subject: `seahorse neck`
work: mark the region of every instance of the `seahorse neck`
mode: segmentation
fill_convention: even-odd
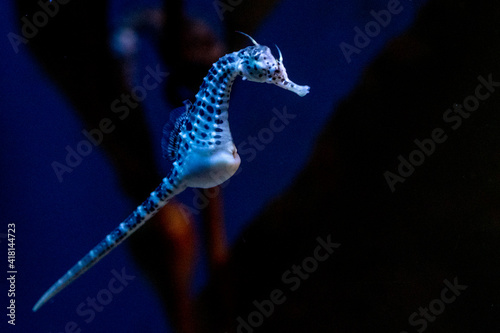
[[[200,108],[211,112],[212,107],[217,118],[225,121],[228,117],[227,113],[229,105],[230,94],[234,80],[235,80],[238,74],[237,70],[239,59],[236,51],[235,53],[228,54],[222,57],[212,66],[200,87],[200,89],[196,96],[195,108]]]

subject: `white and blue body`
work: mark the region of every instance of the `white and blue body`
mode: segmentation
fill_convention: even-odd
[[[59,279],[38,301],[32,309],[36,311],[55,295],[96,263],[147,221],[172,198],[188,187],[207,188],[219,185],[231,177],[237,170],[241,161],[231,135],[228,119],[228,111],[231,88],[236,77],[240,76],[248,81],[271,83],[304,97],[309,91],[309,87],[297,85],[289,80],[281,56],[276,60],[268,47],[260,45],[250,38],[254,45],[222,57],[213,65],[201,86],[194,103],[186,102],[184,107],[173,112],[170,123],[166,125],[163,143],[165,155],[173,161],[172,169],[169,174],[141,205],[115,229]]]

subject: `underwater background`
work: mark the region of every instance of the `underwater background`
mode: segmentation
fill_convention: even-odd
[[[188,190],[177,200],[190,211],[192,226],[172,235],[189,250],[163,249],[159,224],[138,232],[34,314],[31,308],[47,288],[119,223],[151,192],[168,170],[161,151],[162,128],[172,110],[188,97],[192,100],[209,66],[178,61],[180,23],[166,14],[167,37],[161,43],[154,26],[139,27],[140,34],[117,41],[118,33],[134,13],[153,10],[145,20],[157,18],[155,9],[166,5],[158,1],[112,1],[100,4],[61,0],[59,10],[27,43],[13,41],[12,32],[20,37],[24,17],[32,18],[41,6],[33,2],[8,0],[0,4],[0,46],[1,208],[0,247],[3,251],[0,332],[497,332],[500,328],[500,228],[500,129],[498,79],[500,83],[500,5],[486,1],[270,1],[265,4],[247,1],[182,1],[184,15],[202,21],[229,53],[251,44],[235,30],[247,32],[261,44],[280,48],[291,80],[311,86],[311,93],[303,98],[273,86],[238,80],[232,90],[229,112],[233,138],[242,157],[241,171],[222,186],[223,232],[231,249],[214,271],[207,253],[206,206],[199,191]],[[113,118],[117,131],[109,135],[109,146],[99,144],[58,177],[54,162],[66,165],[68,152],[77,146],[105,115],[84,113],[80,110],[99,110],[143,82],[141,78],[157,69],[169,73],[125,119]],[[8,324],[7,239],[7,224],[16,224],[15,326]],[[177,251],[184,254],[193,269],[183,280],[188,294],[177,293],[174,282],[162,279],[168,257]],[[136,37],[138,48],[130,68],[122,48]],[[130,70],[127,84],[112,86],[118,68]],[[282,130],[269,132],[274,118],[289,113]],[[453,111],[457,103],[473,111]],[[88,298],[105,300],[93,307]]]

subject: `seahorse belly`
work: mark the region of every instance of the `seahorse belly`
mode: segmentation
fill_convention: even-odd
[[[236,147],[232,142],[228,142],[224,148],[221,147],[214,151],[203,149],[193,149],[190,155],[186,157],[183,166],[183,174],[186,175],[183,179],[189,187],[206,188],[214,187],[221,184],[231,177],[237,170],[241,162],[240,156],[237,153]]]

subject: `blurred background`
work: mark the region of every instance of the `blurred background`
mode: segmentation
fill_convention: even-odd
[[[0,82],[2,223],[0,246],[6,249],[7,223],[16,224],[16,326],[12,327],[3,316],[1,331],[46,332],[499,332],[500,224],[499,82],[500,5],[490,1],[233,1],[111,1],[95,3],[79,1],[6,1],[1,4]],[[232,133],[242,159],[241,171],[222,186],[206,191],[188,190],[118,248],[34,314],[30,309],[47,288],[141,203],[167,173],[168,163],[162,159],[161,134],[170,111],[193,97],[212,63],[221,56],[250,45],[250,40],[234,31],[247,32],[262,45],[279,45],[291,81],[311,86],[310,94],[302,98],[273,86],[237,80],[231,93],[230,118]],[[414,140],[429,142],[437,128],[446,137],[425,155]],[[280,131],[269,130],[277,115],[290,114]],[[316,248],[330,242],[336,248],[321,247],[329,256],[320,262]],[[157,85],[146,88],[144,77],[155,77]],[[109,133],[102,133],[102,119],[109,119]]]

